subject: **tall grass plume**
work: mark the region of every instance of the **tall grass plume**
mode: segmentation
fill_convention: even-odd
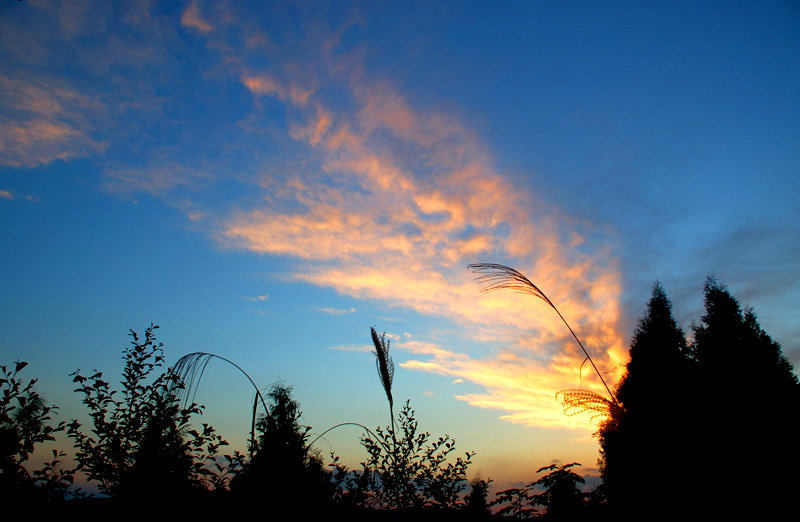
[[[374,327],[370,327],[371,335],[375,348],[376,363],[380,382],[385,391],[389,403],[393,434],[395,431],[395,424],[393,412],[393,399],[391,390],[394,373],[394,364],[392,359],[389,354],[390,341],[385,340],[385,334],[378,335]]]
[[[467,265],[470,270],[479,275],[475,280],[486,285],[481,290],[481,294],[503,289],[509,289],[519,293],[531,295],[544,301],[557,313],[572,335],[585,355],[585,358],[581,365],[588,361],[592,366],[608,393],[610,400],[583,388],[564,390],[557,393],[557,398],[560,394],[566,415],[574,415],[578,410],[592,412],[596,415],[605,415],[611,406],[618,406],[618,402],[608,385],[584,346],[562,314],[547,296],[523,274],[513,268],[504,265],[492,263],[478,263]]]

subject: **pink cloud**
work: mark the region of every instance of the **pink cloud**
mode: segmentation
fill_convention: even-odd
[[[107,143],[94,139],[90,134],[92,127],[88,120],[91,115],[103,113],[103,106],[95,100],[68,88],[44,83],[24,77],[14,78],[0,76],[0,106],[7,108],[6,115],[0,117],[0,164],[13,167],[33,167],[60,159],[65,160],[99,153],[106,149]]]
[[[570,320],[602,369],[612,370],[624,355],[619,316],[620,277],[612,256],[605,250],[591,248],[597,241],[590,223],[580,223],[522,190],[495,169],[491,155],[469,127],[432,107],[416,108],[386,82],[374,81],[348,58],[336,55],[336,39],[328,34],[294,46],[319,47],[319,55],[303,62],[279,61],[262,70],[241,66],[233,73],[256,98],[266,96],[283,103],[288,123],[285,132],[302,159],[282,170],[263,173],[257,183],[265,189],[262,203],[231,213],[223,222],[217,237],[225,246],[295,259],[298,267],[284,277],[328,288],[353,298],[383,301],[390,306],[449,319],[468,339],[495,347],[481,357],[421,340],[397,344],[413,357],[401,365],[407,368],[480,384],[487,392],[457,396],[475,406],[506,411],[506,420],[538,426],[574,426],[587,421],[566,418],[554,398],[557,391],[578,385],[582,355],[555,312],[530,297],[503,291],[484,295],[465,265],[481,261],[510,262],[537,281]],[[227,59],[239,65],[247,62],[232,50]],[[585,385],[597,388],[590,374],[584,374]]]
[[[188,27],[196,30],[202,33],[210,33],[215,30],[214,26],[205,20],[202,16],[198,5],[196,1],[192,1],[186,8],[181,15],[181,22],[184,27]]]

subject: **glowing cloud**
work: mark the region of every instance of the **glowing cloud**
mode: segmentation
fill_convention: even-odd
[[[31,79],[11,78],[0,75],[0,105],[9,111],[0,118],[0,165],[14,167],[33,167],[60,159],[65,160],[102,152],[107,144],[91,137],[86,131],[86,121],[89,114],[102,112],[102,106],[96,101],[68,88],[49,85]]]
[[[470,332],[472,338],[506,345],[501,351],[493,345],[483,357],[477,358],[427,342],[409,340],[397,346],[416,357],[402,364],[404,368],[448,376],[457,382],[470,381],[486,387],[487,393],[457,396],[475,406],[509,411],[503,419],[535,426],[586,426],[586,419],[567,419],[554,400],[555,392],[580,384],[596,387],[590,376],[577,374],[583,357],[556,315],[524,296],[500,292],[482,296],[466,266],[469,262],[510,260],[543,287],[576,328],[600,367],[607,370],[621,363],[625,353],[619,328],[619,274],[607,251],[588,239],[587,232],[595,233],[589,223],[578,223],[520,190],[493,169],[491,158],[469,129],[454,119],[431,108],[416,109],[386,84],[331,75],[311,81],[315,88],[301,88],[304,78],[252,71],[241,76],[242,83],[255,97],[266,96],[284,103],[289,117],[286,133],[314,162],[295,165],[290,175],[267,174],[259,183],[268,190],[261,205],[231,214],[218,237],[227,246],[270,255],[290,256],[303,262],[290,278],[333,289],[355,298],[379,300],[421,313],[446,317]],[[351,96],[345,107],[326,103],[326,91],[318,86],[331,85]]]
[[[209,33],[214,31],[214,26],[202,18],[199,8],[196,1],[192,1],[183,12],[181,16],[181,22],[184,27],[188,27],[204,33]]]
[[[619,325],[620,277],[604,233],[541,201],[497,171],[490,153],[468,125],[433,106],[416,106],[388,82],[371,77],[353,49],[342,49],[345,33],[358,22],[355,16],[329,31],[320,18],[294,34],[290,28],[279,39],[254,29],[254,24],[231,3],[215,13],[214,25],[195,0],[181,12],[181,27],[208,41],[207,52],[219,60],[206,71],[205,81],[227,83],[252,100],[250,113],[233,116],[224,131],[203,133],[218,137],[224,152],[203,157],[205,143],[179,142],[187,157],[176,157],[170,147],[149,146],[145,159],[103,165],[108,191],[144,192],[170,198],[192,220],[211,227],[222,246],[294,259],[287,278],[333,289],[345,296],[382,302],[391,307],[448,319],[454,331],[452,344],[435,343],[415,330],[413,342],[397,334],[398,347],[410,357],[401,366],[483,386],[486,392],[457,396],[475,406],[503,410],[508,420],[538,426],[576,425],[562,414],[553,397],[558,390],[577,386],[582,356],[555,313],[526,296],[500,292],[483,296],[466,265],[477,262],[508,263],[529,276],[553,300],[581,337],[602,371],[617,366],[625,356]],[[133,143],[150,143],[150,134],[174,130],[157,96],[141,94],[131,74],[119,83],[121,91],[87,96],[74,86],[0,76],[0,106],[17,111],[0,117],[0,165],[29,166],[102,152],[107,145],[94,136],[121,133],[138,137]],[[167,43],[181,43],[175,32],[150,23],[153,46],[133,49],[119,43],[119,54],[100,53],[106,62],[84,66],[94,72],[113,65],[122,71],[164,60],[160,71],[169,71]],[[233,211],[212,200],[221,180],[242,184],[248,192]],[[259,152],[258,166],[235,163],[240,138]],[[146,12],[125,19],[150,20]],[[118,38],[102,32],[97,40]],[[224,141],[231,129],[237,139]],[[79,25],[91,35],[91,24]]]

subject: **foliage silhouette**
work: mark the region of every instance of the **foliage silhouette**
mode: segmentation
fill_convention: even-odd
[[[536,472],[550,471],[537,480],[521,488],[512,488],[498,493],[493,505],[507,505],[498,511],[498,514],[516,519],[542,518],[548,520],[577,520],[583,517],[587,513],[586,500],[589,496],[578,489],[578,484],[585,484],[585,479],[569,468],[580,466],[579,462],[559,466],[555,464],[541,468]]]
[[[738,489],[726,481],[713,480],[702,474],[696,474],[689,486],[704,491],[704,498],[717,498],[717,504],[708,506],[708,510],[719,509],[719,503],[732,511],[752,506],[753,511],[778,513],[790,504],[797,482],[796,476],[791,464],[800,461],[800,451],[796,443],[796,420],[800,413],[800,385],[791,365],[781,352],[781,347],[760,326],[752,309],[743,309],[725,287],[713,278],[708,278],[704,286],[705,313],[700,323],[692,326],[694,337],[690,350],[695,373],[694,390],[697,396],[690,411],[691,421],[696,427],[692,437],[694,459],[703,458],[716,463],[714,473],[722,477],[735,477],[758,469],[757,475],[748,475],[749,502],[742,503],[742,497]]]
[[[205,422],[200,432],[190,426],[191,417],[202,413],[202,407],[192,403],[182,408],[170,389],[182,385],[174,372],[163,372],[148,383],[148,378],[164,364],[162,344],[156,342],[154,331],[159,327],[151,325],[142,340],[133,330],[131,345],[123,351],[124,364],[121,397],[102,377],[102,373],[97,371],[87,377],[78,370],[71,375],[79,387],[75,391],[81,393],[92,422],[91,434],[84,434],[77,419],[68,425],[68,435],[73,439],[78,470],[86,473],[88,480],[97,483],[101,493],[119,499],[135,500],[143,495],[164,500],[169,497],[175,501],[203,492],[208,485],[219,482],[214,478],[216,459],[220,447],[228,444]]]
[[[683,459],[689,449],[687,423],[679,420],[688,413],[687,407],[693,399],[690,388],[685,386],[691,378],[685,337],[673,318],[671,304],[661,286],[655,283],[645,316],[638,323],[630,348],[630,358],[625,373],[618,384],[616,395],[622,407],[609,410],[609,415],[601,424],[597,432],[601,450],[600,467],[611,508],[621,516],[641,516],[655,505],[664,505],[666,510],[679,505],[667,488],[657,488],[641,477],[643,463],[657,467],[664,484],[678,484],[687,469],[671,465]]]
[[[375,437],[367,434],[360,439],[368,454],[368,459],[362,463],[364,476],[368,486],[367,502],[370,507],[381,509],[400,510],[421,510],[425,508],[446,509],[452,510],[460,507],[460,495],[467,485],[466,473],[474,453],[468,452],[452,461],[449,457],[455,449],[455,441],[446,435],[432,441],[429,432],[419,432],[414,410],[408,400],[397,417],[398,434],[394,434],[390,428],[384,430],[379,427],[375,431]]]
[[[268,409],[260,416],[256,426],[258,434],[258,445],[251,458],[234,478],[231,484],[231,490],[239,500],[254,501],[260,504],[266,501],[281,503],[309,515],[308,510],[321,511],[330,501],[334,495],[334,484],[319,455],[311,450],[307,442],[311,427],[300,425],[301,406],[292,398],[292,387],[279,383],[272,386],[267,396]]]
[[[52,426],[51,421],[57,407],[48,405],[34,387],[38,379],[33,379],[27,382],[19,378],[19,374],[29,363],[17,361],[11,371],[5,366],[0,366],[0,447],[0,499],[18,502],[25,500],[61,500],[74,482],[74,469],[64,468],[61,464],[65,455],[57,450],[53,450],[53,459],[45,464],[43,468],[28,472],[25,465],[38,444],[55,440],[55,434],[64,430],[66,426],[64,421]]]

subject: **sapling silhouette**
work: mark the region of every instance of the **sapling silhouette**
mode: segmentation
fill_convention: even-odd
[[[258,446],[252,457],[232,481],[231,490],[238,500],[260,505],[264,503],[279,503],[307,514],[310,508],[320,512],[334,495],[334,484],[318,453],[314,452],[307,443],[310,426],[300,425],[301,412],[299,403],[292,398],[292,387],[279,383],[272,386],[267,395],[268,408],[259,418],[256,428],[258,433]]]
[[[459,506],[460,495],[467,485],[466,473],[474,453],[468,452],[452,461],[450,454],[455,451],[455,441],[447,435],[434,440],[428,432],[420,432],[414,411],[407,400],[397,417],[398,433],[377,428],[374,436],[363,436],[361,441],[368,453],[368,459],[361,465],[369,480],[369,503],[371,507],[395,510],[418,510],[427,508],[442,509],[454,509]]]
[[[53,426],[52,419],[57,407],[48,405],[34,387],[38,379],[33,379],[27,382],[19,378],[19,374],[29,363],[17,361],[11,371],[5,366],[0,366],[0,498],[5,506],[7,501],[20,502],[38,500],[56,500],[62,498],[74,481],[74,470],[65,468],[61,464],[64,454],[54,449],[53,460],[31,473],[24,467],[38,444],[55,440],[55,435],[66,428],[64,421]]]
[[[483,480],[479,473],[470,483],[471,488],[469,493],[464,497],[464,510],[467,514],[467,518],[471,520],[477,520],[488,519],[491,513],[489,509],[489,503],[487,500],[489,490],[489,486],[493,479]]]
[[[123,351],[124,365],[121,397],[102,379],[102,373],[95,370],[91,376],[85,377],[79,370],[73,373],[73,381],[79,386],[75,391],[83,394],[83,403],[88,407],[92,425],[91,432],[86,435],[77,419],[68,424],[68,435],[73,439],[78,470],[84,472],[90,482],[97,482],[100,492],[108,496],[134,499],[144,494],[155,495],[179,501],[180,497],[204,490],[214,473],[212,468],[220,446],[228,444],[208,425],[203,423],[201,431],[191,428],[191,418],[202,413],[202,407],[193,403],[181,407],[171,390],[182,385],[175,373],[166,371],[149,382],[150,375],[164,364],[163,343],[157,343],[154,330],[159,327],[152,325],[146,330],[144,340],[131,330],[132,345]],[[151,489],[148,484],[157,485]]]

